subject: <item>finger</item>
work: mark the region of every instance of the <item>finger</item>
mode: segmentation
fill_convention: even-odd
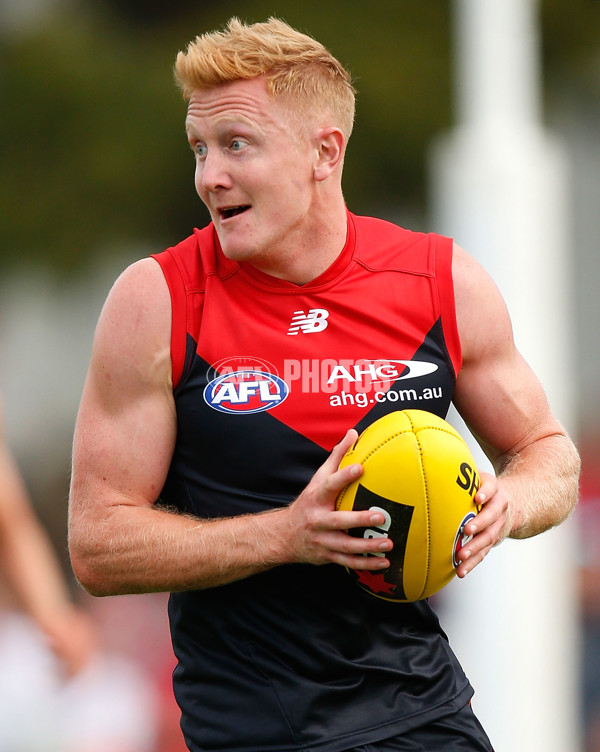
[[[329,557],[332,562],[354,569],[382,570],[390,567],[390,561],[386,556],[393,546],[392,542],[388,539],[375,540],[371,539],[355,538],[346,534],[340,533],[330,539],[324,547],[329,549]]]
[[[324,483],[325,490],[337,494],[347,485],[353,481],[362,474],[363,470],[361,465],[354,463],[343,468],[339,468],[340,463],[346,453],[356,441],[358,437],[358,432],[354,429],[349,429],[342,440],[336,445],[326,460],[317,471],[313,477],[313,482],[320,483]]]
[[[382,554],[388,552],[393,548],[393,544],[392,540],[386,537],[378,538],[355,536],[350,535],[344,532],[336,531],[330,531],[322,535],[319,542],[322,546],[338,553],[354,555],[376,555],[381,557]]]
[[[501,535],[503,527],[503,521],[499,520],[493,525],[488,527],[481,533],[477,535],[457,553],[457,558],[461,561],[456,570],[458,576],[463,577],[482,561],[489,552],[501,539]]]
[[[349,429],[341,440],[333,449],[327,459],[323,464],[320,469],[330,473],[338,469],[340,463],[347,451],[351,448],[358,438],[358,432],[354,429]]]
[[[327,528],[335,530],[348,530],[354,528],[359,528],[378,527],[385,523],[385,517],[381,512],[377,512],[370,510],[363,510],[357,511],[351,510],[333,511],[327,518]]]
[[[464,553],[469,557],[464,561],[462,561],[456,569],[456,573],[459,578],[463,578],[479,564],[480,564],[487,555],[493,546],[490,545],[475,553],[471,553],[469,550]]]
[[[336,471],[325,479],[325,486],[327,490],[333,492],[337,495],[342,489],[362,475],[363,471],[363,467],[360,464],[357,463],[349,465]]]
[[[506,521],[507,504],[506,499],[500,495],[496,495],[490,499],[476,516],[465,525],[465,532],[469,535],[475,536],[496,523],[500,520]]]
[[[358,433],[355,429],[351,428],[346,433],[342,440],[334,448],[333,452],[339,452],[341,455],[340,459],[356,442],[358,438]]]
[[[481,485],[475,496],[475,501],[477,504],[484,505],[491,499],[494,497],[498,490],[498,482],[496,476],[483,472],[481,475]]]
[[[477,555],[483,550],[489,549],[493,547],[494,541],[493,534],[489,528],[473,538],[457,552],[457,559],[462,562],[465,562]]]
[[[332,562],[356,570],[381,570],[389,568],[390,564],[390,560],[383,556],[375,555],[359,555],[337,554],[332,556]]]

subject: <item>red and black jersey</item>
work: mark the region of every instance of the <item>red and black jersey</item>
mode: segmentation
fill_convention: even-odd
[[[348,214],[347,242],[339,258],[320,276],[302,287],[264,274],[250,265],[225,259],[212,224],[157,256],[171,292],[173,321],[171,350],[178,433],[171,467],[160,500],[202,518],[258,512],[290,504],[350,426],[360,431],[378,417],[393,410],[419,408],[446,416],[461,361],[451,275],[452,241],[437,235],[409,232],[390,223]],[[191,750],[221,750],[229,752],[337,751],[391,736],[441,717],[466,702],[472,692],[428,603],[392,604],[363,594],[341,566],[287,565],[219,588],[172,594],[170,604],[171,631],[178,664],[174,677],[175,692],[182,711],[182,727]]]

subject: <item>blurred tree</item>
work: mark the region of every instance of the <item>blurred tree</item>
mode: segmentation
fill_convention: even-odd
[[[542,28],[542,37],[544,66],[547,82],[551,85],[555,76],[560,75],[566,70],[577,70],[578,76],[594,68],[597,75],[600,58],[600,2],[596,0],[574,0],[569,5],[562,0],[540,0],[540,17]]]
[[[109,28],[96,19],[66,17],[47,29],[39,30],[29,36],[4,41],[0,66],[0,90],[4,102],[10,102],[0,127],[4,152],[0,176],[0,194],[4,210],[0,218],[2,262],[36,260],[68,269],[83,262],[88,254],[125,241],[153,239],[165,227],[167,231],[182,197],[183,172],[168,169],[174,163],[185,165],[186,149],[182,126],[185,109],[170,80],[171,53],[154,44],[152,38],[141,33],[128,37],[117,28]]]
[[[174,19],[187,16],[192,10],[197,11],[205,9],[214,3],[209,0],[178,0],[174,3],[168,3],[163,0],[96,0],[97,6],[103,6],[125,22],[137,27],[144,26],[161,25],[165,22],[172,23]]]

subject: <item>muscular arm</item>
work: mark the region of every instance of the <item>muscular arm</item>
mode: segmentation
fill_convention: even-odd
[[[481,534],[468,548],[472,559],[459,569],[459,575],[465,573],[483,558],[489,549],[504,537],[524,538],[538,534],[560,523],[569,515],[578,498],[579,456],[572,442],[551,411],[541,384],[515,346],[508,312],[498,290],[481,266],[456,246],[453,267],[458,325],[463,351],[463,366],[457,380],[454,404],[492,463],[497,475],[496,485],[489,476],[479,492],[490,501],[474,524]]]
[[[333,512],[337,492],[362,471],[355,466],[337,470],[340,459],[357,434],[349,432],[296,501],[284,510],[205,521],[155,507],[167,474],[175,442],[177,425],[171,382],[170,339],[171,313],[169,292],[159,266],[150,258],[130,266],[114,285],[100,316],[75,431],[69,522],[70,555],[75,573],[84,587],[95,595],[204,588],[219,585],[289,562],[338,563],[359,568],[381,568],[390,563],[383,557],[363,557],[363,553],[383,550],[378,542],[357,539],[343,532],[349,527],[377,524],[370,512]]]

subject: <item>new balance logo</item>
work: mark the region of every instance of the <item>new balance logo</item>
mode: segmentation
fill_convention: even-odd
[[[296,335],[300,332],[306,334],[319,332],[324,330],[328,325],[329,312],[326,309],[317,308],[309,310],[307,314],[303,310],[295,311],[287,334],[290,335]]]

